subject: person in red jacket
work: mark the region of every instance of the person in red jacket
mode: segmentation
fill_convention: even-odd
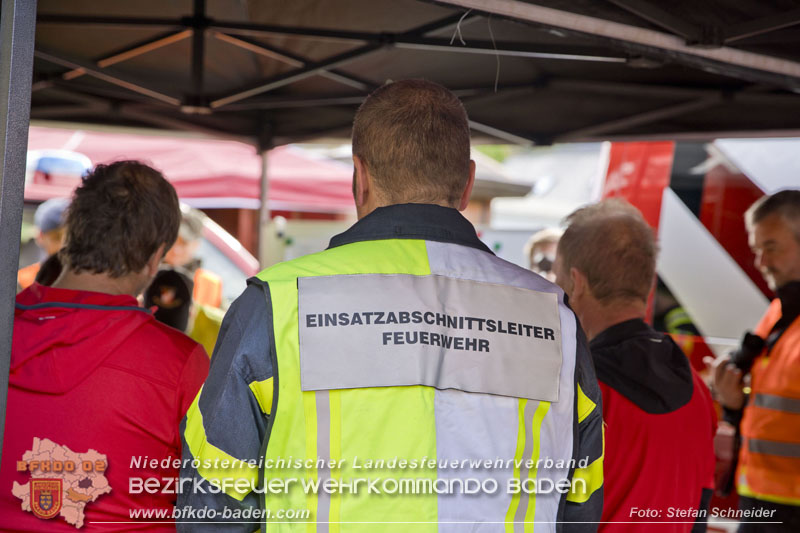
[[[181,458],[179,424],[208,373],[208,359],[202,347],[179,332],[156,321],[147,309],[139,307],[136,299],[155,274],[165,252],[176,239],[180,217],[176,192],[160,173],[138,162],[125,161],[97,167],[76,191],[68,211],[66,243],[60,253],[65,269],[51,288],[35,283],[17,296],[10,369],[5,431],[0,469],[0,527],[4,531],[98,531],[141,529],[175,531],[171,520],[176,486],[164,481],[177,476]],[[154,493],[144,489],[148,482],[160,485]]]
[[[564,290],[587,335],[601,390],[603,419],[606,426],[604,459],[605,499],[600,532],[647,531],[650,522],[666,522],[654,527],[661,532],[705,531],[715,465],[713,439],[716,429],[716,416],[708,389],[691,367],[687,358],[668,335],[657,332],[645,322],[648,297],[654,282],[657,248],[652,230],[634,207],[621,200],[608,200],[580,209],[567,217],[568,226],[559,242],[555,265],[557,282]]]

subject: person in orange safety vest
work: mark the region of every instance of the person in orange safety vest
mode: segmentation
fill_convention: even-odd
[[[735,479],[742,512],[739,533],[800,531],[800,190],[786,190],[761,198],[750,207],[745,216],[750,245],[755,255],[755,264],[777,296],[754,331],[745,335],[741,348],[730,356],[724,356],[715,361],[713,370],[714,386],[728,422],[739,426],[741,435],[739,461]],[[749,374],[749,392],[746,387]]]

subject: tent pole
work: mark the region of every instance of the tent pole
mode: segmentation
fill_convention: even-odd
[[[258,235],[259,239],[258,258],[262,269],[284,260],[285,249],[283,234],[285,223],[284,217],[277,217],[273,219],[268,200],[269,196],[268,151],[274,147],[273,128],[268,113],[262,112],[260,116],[261,132],[257,140],[257,148],[260,155],[262,164],[261,168],[260,191],[259,231]]]
[[[262,166],[261,179],[261,201],[259,215],[259,251],[258,256],[260,267],[263,269],[284,260],[285,254],[285,233],[286,220],[281,216],[273,217],[269,207],[268,198],[269,194],[268,159],[268,149],[261,149]]]
[[[2,453],[2,442],[5,420],[16,287],[16,274],[18,266],[29,121],[36,13],[36,0],[2,0],[2,16],[0,22],[0,138],[2,145],[0,152],[0,272],[4,274],[0,278],[0,403],[0,457]]]
[[[260,148],[261,164],[260,189],[260,200],[258,232],[258,240],[259,244],[258,251],[258,256],[260,267],[264,268],[270,264],[269,257],[269,242],[268,233],[270,230],[270,223],[271,219],[268,201],[269,191],[268,164],[268,150]]]

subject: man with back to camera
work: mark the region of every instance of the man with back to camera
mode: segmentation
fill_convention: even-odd
[[[644,321],[648,298],[654,282],[657,248],[652,230],[634,207],[624,201],[613,199],[579,209],[567,217],[567,227],[559,242],[555,266],[557,282],[569,296],[569,301],[587,334],[603,398],[603,419],[607,426],[605,455],[606,489],[601,531],[640,531],[648,521],[673,522],[656,526],[659,531],[683,532],[704,530],[711,493],[715,463],[713,448],[716,418],[708,390],[691,367],[687,358],[669,337],[654,330]]]
[[[595,531],[602,507],[602,428],[598,390],[584,338],[558,287],[531,273],[497,258],[477,237],[473,226],[457,212],[466,208],[474,178],[467,116],[459,100],[446,88],[420,79],[385,84],[366,99],[355,116],[353,131],[354,193],[359,221],[344,233],[334,237],[326,251],[276,265],[255,277],[227,313],[213,357],[210,376],[183,423],[184,455],[198,460],[199,468],[185,468],[181,475],[223,488],[216,494],[185,493],[179,496],[179,509],[227,509],[230,517],[254,516],[263,531],[463,531],[525,531],[535,523],[538,531]],[[417,494],[391,492],[394,485],[335,490],[341,481],[388,478],[414,484]],[[452,478],[473,478],[487,485],[476,494],[467,495],[457,489],[438,495],[430,484]],[[570,488],[536,494],[508,489],[543,480],[566,481]],[[437,461],[511,460],[511,467],[440,466]],[[180,531],[214,531],[222,525],[179,524]],[[333,486],[334,490],[305,490],[291,479]],[[230,523],[226,530],[255,531],[258,523]],[[251,513],[264,508],[272,514],[267,520]],[[221,460],[240,461],[226,470]],[[571,469],[571,459],[583,459]]]
[[[800,319],[800,190],[784,190],[757,200],[746,212],[745,219],[750,245],[755,255],[755,264],[777,296],[752,334],[746,336],[742,347],[732,357],[722,356],[714,364],[714,388],[725,411],[725,420],[740,428],[741,437],[738,466],[735,480],[740,499],[739,507],[744,513],[738,532],[794,532],[800,530]],[[745,395],[745,377],[750,374],[750,395]]]
[[[81,183],[68,210],[66,240],[60,254],[65,270],[50,288],[35,283],[17,296],[11,357],[5,431],[0,478],[0,521],[3,531],[99,531],[140,529],[174,531],[175,523],[136,521],[136,511],[164,511],[170,519],[175,493],[137,491],[147,479],[176,478],[178,470],[173,462],[182,456],[177,426],[208,373],[208,359],[202,347],[178,331],[158,323],[146,309],[138,307],[136,298],[150,282],[164,254],[176,238],[180,216],[176,192],[160,173],[134,160],[98,166]]]

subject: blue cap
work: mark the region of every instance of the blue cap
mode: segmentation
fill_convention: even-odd
[[[36,210],[34,216],[34,224],[41,232],[45,233],[62,227],[65,223],[65,212],[71,201],[66,198],[53,198],[41,204]]]

